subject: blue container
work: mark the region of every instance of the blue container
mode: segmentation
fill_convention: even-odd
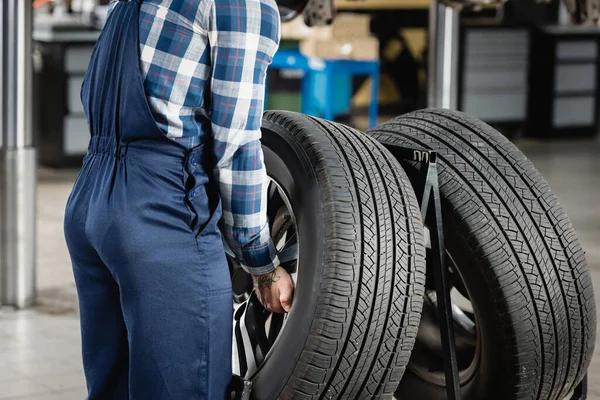
[[[346,113],[350,110],[352,97],[352,74],[338,73],[333,76],[335,90],[334,91],[333,105],[334,115],[338,115]],[[314,115],[323,115],[325,108],[325,92],[327,75],[323,72],[317,72],[315,71],[308,75],[310,76],[310,82],[309,86],[310,90],[308,94],[311,98],[311,109],[309,114]]]

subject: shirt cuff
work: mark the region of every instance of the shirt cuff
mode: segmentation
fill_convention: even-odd
[[[240,248],[232,248],[238,259],[242,268],[251,275],[260,275],[269,273],[274,271],[280,264],[275,246],[272,240],[270,238],[267,242],[259,245]]]

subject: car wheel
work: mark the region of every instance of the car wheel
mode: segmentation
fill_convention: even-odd
[[[405,173],[385,148],[369,137],[350,128],[292,112],[267,112],[263,118],[262,139],[265,166],[270,180],[268,191],[268,218],[282,264],[292,275],[296,286],[291,312],[286,315],[270,314],[263,309],[252,291],[251,278],[239,267],[234,257],[229,257],[234,295],[234,372],[252,381],[252,398],[257,399],[329,399],[390,398],[401,379],[416,336],[422,304],[425,274],[423,230],[416,198]]]

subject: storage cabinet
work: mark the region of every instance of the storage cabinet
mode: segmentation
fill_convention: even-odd
[[[530,76],[530,86],[529,117],[526,135],[536,137],[557,137],[592,136],[598,132],[598,112],[599,34],[598,30],[584,27],[556,27],[539,28],[533,34]]]
[[[90,30],[81,33],[70,31],[68,35],[54,35],[52,31],[34,32],[35,50],[41,60],[34,70],[34,129],[39,148],[40,164],[53,167],[73,166],[80,163],[87,150],[89,139],[89,130],[80,99],[80,90],[91,56],[92,51],[99,33]]]
[[[467,26],[461,28],[461,51],[459,71],[459,109],[492,124],[509,124],[524,125],[527,117],[527,105],[528,85],[527,81],[530,37],[528,28]]]

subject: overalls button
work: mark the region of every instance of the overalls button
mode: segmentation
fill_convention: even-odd
[[[195,189],[192,189],[189,194],[190,199],[191,198],[194,198],[195,196]]]
[[[192,157],[191,160],[191,165],[195,167],[198,163],[198,161],[197,157]]]

